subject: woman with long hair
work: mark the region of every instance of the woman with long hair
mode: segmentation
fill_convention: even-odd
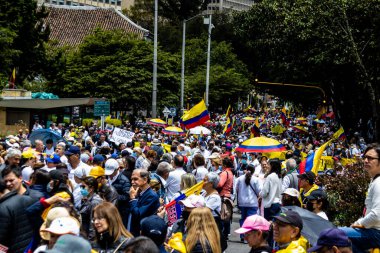
[[[180,191],[174,194],[173,199],[177,198],[178,197],[188,189],[197,184],[197,182],[194,175],[191,173],[186,173],[181,176],[180,189]]]
[[[243,172],[246,174],[240,176],[237,180],[236,184],[237,204],[241,212],[240,227],[247,217],[256,214],[258,210],[259,206],[259,194],[261,190],[261,186],[258,178],[254,176],[255,168],[253,164],[249,164]],[[241,234],[241,241],[244,241],[244,235]]]
[[[124,226],[119,212],[117,208],[112,204],[108,202],[103,202],[95,207],[93,210],[92,220],[95,231],[95,242],[92,246],[96,251],[105,253],[112,252],[124,252],[126,246],[130,238],[134,237]]]
[[[264,208],[264,218],[270,221],[275,216],[279,214],[281,210],[281,206],[280,204],[282,184],[280,179],[281,177],[281,164],[279,159],[271,159],[269,162],[269,167],[266,176],[262,191],[261,192],[261,196],[263,200]]]
[[[219,231],[211,212],[209,208],[205,207],[200,208],[196,208],[191,212],[187,222],[187,236],[185,242],[187,252],[192,253],[221,253],[220,238]]]

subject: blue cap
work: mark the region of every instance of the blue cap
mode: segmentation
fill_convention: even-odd
[[[66,150],[64,154],[67,156],[69,156],[75,154],[80,154],[80,148],[77,146],[70,146],[70,147],[67,151]]]
[[[156,215],[152,215],[141,220],[141,235],[146,236],[153,240],[154,241],[156,245],[160,245],[164,243],[166,236],[167,232],[167,228],[168,228],[166,223],[163,219]]]
[[[97,163],[102,162],[104,161],[104,157],[102,155],[98,154],[93,157],[93,162]]]
[[[117,153],[113,153],[111,156],[111,158],[115,159],[119,159],[117,158],[119,157]]]
[[[52,163],[57,164],[61,163],[60,156],[57,154],[55,153],[46,158],[46,162],[48,163]]]
[[[330,229],[323,230],[320,234],[317,243],[314,247],[309,248],[307,251],[310,252],[316,252],[318,251],[325,246],[332,247],[332,246],[341,247],[350,247],[352,246],[351,242],[345,233],[345,232],[339,229],[335,228],[328,228]]]

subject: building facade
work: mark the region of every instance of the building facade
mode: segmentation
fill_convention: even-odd
[[[245,11],[249,10],[254,3],[254,0],[210,0],[210,3],[208,4],[207,11],[209,13],[227,11]]]
[[[134,0],[38,0],[39,5],[40,4],[44,3],[60,5],[79,6],[93,6],[97,7],[114,8],[118,10],[128,9],[134,4]]]

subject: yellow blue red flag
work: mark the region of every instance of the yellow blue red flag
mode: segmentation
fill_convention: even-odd
[[[203,99],[202,101],[190,109],[187,113],[183,115],[180,121],[181,125],[182,125],[187,129],[193,128],[202,124],[210,119],[209,113],[206,106],[206,105]]]

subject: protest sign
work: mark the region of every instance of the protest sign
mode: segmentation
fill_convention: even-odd
[[[112,134],[111,141],[118,145],[121,143],[125,143],[125,144],[132,141],[132,137],[133,138],[135,133],[133,132],[121,129],[122,128],[115,127],[113,132]]]

